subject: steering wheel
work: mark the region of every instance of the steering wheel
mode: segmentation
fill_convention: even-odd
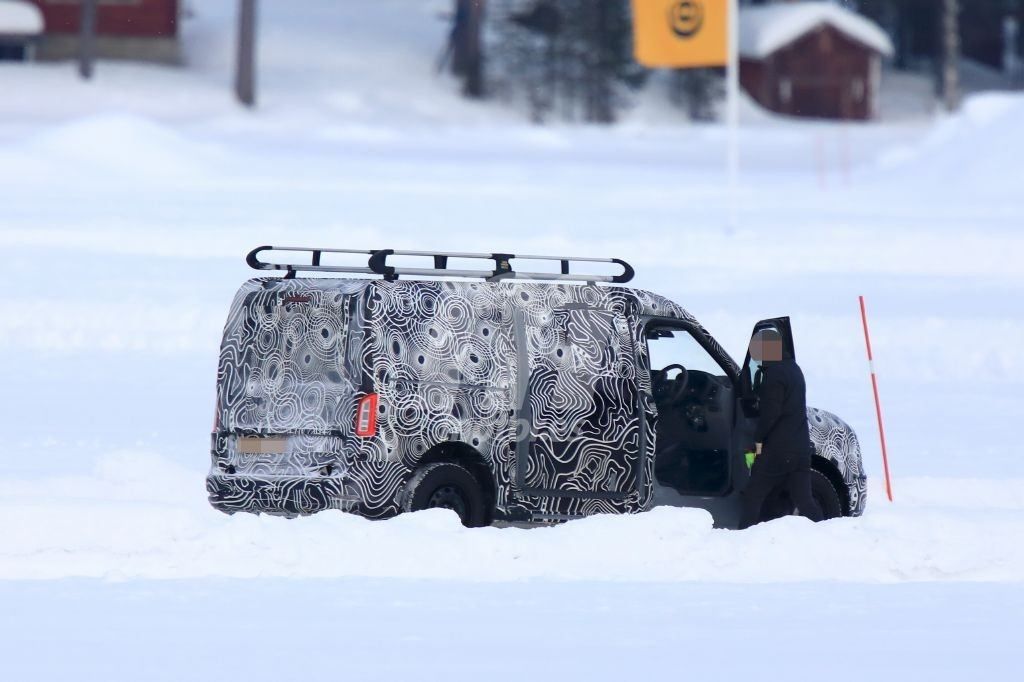
[[[682,398],[687,387],[689,378],[688,371],[685,367],[678,363],[674,363],[652,373],[652,377],[655,384],[654,388],[656,392],[661,394],[673,402],[677,402]],[[668,373],[674,369],[680,370],[679,376],[673,380],[668,380]]]

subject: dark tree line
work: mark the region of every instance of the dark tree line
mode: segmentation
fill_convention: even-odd
[[[725,70],[721,68],[674,69],[669,86],[669,96],[672,103],[683,111],[691,121],[711,121],[717,118],[717,104],[725,98]]]
[[[628,100],[629,92],[641,84],[645,71],[633,61],[631,12],[628,0],[491,0],[489,21],[493,29],[493,41],[488,52],[496,94],[508,97],[524,96],[529,105],[532,118],[540,122],[553,117],[599,123],[613,122]]]
[[[631,93],[645,81],[648,72],[633,61],[631,0],[453,0],[454,18],[449,50],[452,69],[463,81],[465,94],[477,97],[487,95],[527,101],[533,120],[559,119],[601,123],[613,122],[630,102]],[[953,107],[958,96],[957,68],[962,55],[999,69],[1006,53],[1005,23],[1013,17],[1024,27],[1024,0],[844,0],[840,3],[877,21],[894,39],[896,68],[934,72],[937,92]],[[693,120],[711,120],[724,91],[721,69],[700,69],[675,72],[669,79],[669,97]],[[765,4],[768,0],[740,0],[743,5]],[[1024,42],[1024,28],[1018,34],[1018,42]],[[1024,44],[1013,46],[1019,55]]]
[[[1008,31],[1008,24],[1024,25],[1024,0],[858,0],[856,4],[860,11],[880,24],[893,38],[896,52],[894,61],[897,68],[921,71],[929,70],[934,73],[937,93],[941,95],[949,108],[955,108],[959,95],[959,60],[964,57],[998,71],[1008,68],[1007,59],[1014,59],[1024,51],[1023,31]]]
[[[941,59],[946,39],[945,13],[948,7],[944,0],[858,0],[854,4],[859,11],[879,23],[894,39],[896,50],[895,62],[898,68],[920,68]],[[1019,22],[1024,22],[1024,0],[958,0],[954,19],[963,55],[995,68],[1001,68],[1004,50],[1003,39],[1003,25],[1007,18],[1015,18]],[[1019,53],[1024,47],[1024,39],[1018,34],[1016,49]]]
[[[485,94],[484,81],[484,56],[482,42],[486,5],[486,0],[454,0],[452,26],[447,47],[440,64],[442,68],[448,61],[452,73],[463,81],[463,92],[467,97],[479,98]]]

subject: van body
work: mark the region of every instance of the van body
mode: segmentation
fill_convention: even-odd
[[[663,504],[706,508],[720,527],[735,527],[748,471],[743,452],[751,445],[756,416],[751,387],[755,369],[748,358],[740,367],[689,313],[660,295],[619,286],[538,282],[297,278],[251,279],[236,293],[225,328],[218,369],[216,418],[207,488],[211,504],[220,511],[299,515],[334,509],[376,519],[427,506],[454,508],[468,525],[508,522],[554,522],[600,513],[633,513]],[[828,411],[808,409],[818,493],[835,502],[830,516],[862,514],[866,502],[866,483],[856,434]],[[699,345],[714,362],[711,371],[687,370],[680,359],[677,378],[651,363],[651,344],[664,336],[683,336]],[[461,477],[423,493],[427,473],[436,480],[445,466]],[[780,329],[792,343],[787,317],[759,322]],[[769,517],[788,513],[785,500],[775,500]],[[469,519],[460,505],[481,505],[481,514]],[[459,492],[477,485],[470,496]]]

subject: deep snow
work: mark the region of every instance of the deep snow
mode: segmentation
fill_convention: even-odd
[[[276,517],[212,513],[203,496],[202,476],[145,452],[126,451],[103,457],[92,476],[0,481],[0,579],[104,578],[117,580],[234,577],[340,578],[363,577],[495,582],[516,580],[763,583],[809,581],[853,583],[956,582],[1021,582],[1024,550],[1017,539],[1024,536],[1024,480],[901,478],[899,505],[881,503],[882,491],[874,486],[870,513],[860,519],[842,519],[816,525],[796,516],[741,532],[712,529],[711,517],[703,510],[660,507],[639,516],[597,516],[554,527],[464,529],[449,510],[433,510],[377,522],[339,513],[323,513],[296,521]]]
[[[935,679],[962,679],[968,670],[1005,671],[1024,579],[1024,470],[1016,427],[1024,408],[1024,285],[1020,151],[1024,146],[1024,97],[992,94],[970,99],[959,115],[861,126],[787,121],[748,110],[741,133],[743,169],[737,228],[729,227],[722,128],[678,124],[654,86],[616,127],[529,126],[516,109],[461,101],[454,84],[431,73],[446,26],[435,15],[446,3],[388,0],[363,3],[262,3],[260,108],[241,112],[229,100],[231,1],[210,0],[184,23],[190,66],[184,70],[101,62],[94,83],[79,83],[70,64],[0,65],[0,238],[8,284],[0,303],[0,363],[5,441],[0,457],[0,579],[8,617],[0,627],[0,678],[20,679],[45,647],[47,626],[69,656],[45,661],[40,679],[67,679],[74,668],[134,680],[131,667],[113,668],[115,654],[154,677],[191,677],[237,651],[230,642],[272,651],[256,678],[313,670],[320,654],[295,662],[300,631],[335,647],[366,677],[412,672],[416,653],[447,661],[472,653],[455,678],[475,674],[507,650],[474,627],[465,640],[440,635],[447,627],[486,616],[526,642],[544,663],[530,677],[580,672],[608,679],[626,668],[606,662],[628,656],[638,673],[684,674],[693,660],[710,677],[753,670],[757,654],[790,637],[816,642],[807,659],[842,679],[926,672]],[[790,313],[812,403],[840,414],[859,432],[872,485],[866,517],[814,525],[790,518],[743,533],[713,530],[703,511],[663,509],[639,516],[589,519],[553,528],[464,530],[442,511],[376,523],[332,513],[299,520],[220,515],[206,505],[203,492],[219,334],[233,291],[248,276],[243,253],[262,243],[620,256],[637,266],[637,285],[664,293],[688,308],[737,356],[757,318]],[[895,505],[881,495],[879,449],[855,296],[867,295],[894,476]],[[410,657],[393,657],[354,622],[400,640]],[[169,660],[159,638],[176,637],[192,656]],[[280,628],[302,617],[307,629]]]

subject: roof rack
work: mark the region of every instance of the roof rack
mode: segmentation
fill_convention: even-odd
[[[489,282],[507,279],[545,280],[623,283],[629,282],[634,277],[634,269],[625,261],[615,258],[566,257],[494,253],[488,254],[478,253],[383,250],[360,250],[296,247],[258,246],[246,256],[247,265],[258,270],[286,270],[285,278],[294,278],[297,272],[317,272],[374,274],[382,276],[386,280],[394,280],[402,276],[421,277],[425,276],[479,278]],[[560,262],[560,272],[529,272],[512,270],[511,261],[516,258],[526,260],[555,261]],[[622,274],[605,275],[570,272],[571,262],[586,263],[615,263],[623,268]],[[320,264],[324,253],[368,255],[367,267]],[[260,261],[258,255],[269,251],[278,251],[307,254],[309,259],[302,263],[275,263]],[[495,268],[475,270],[448,268],[448,258],[492,260]],[[405,256],[431,258],[433,267],[423,268],[388,265],[387,261],[390,256]]]

